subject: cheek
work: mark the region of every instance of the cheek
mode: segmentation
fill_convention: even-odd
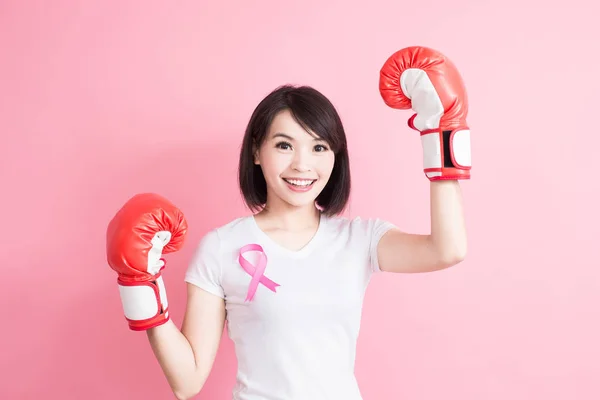
[[[319,167],[319,169],[320,175],[329,176],[330,176],[334,166],[335,161],[335,157],[332,152],[332,154],[320,160]]]
[[[262,167],[265,174],[272,175],[278,175],[282,173],[286,169],[287,165],[287,161],[285,157],[282,157],[277,155],[269,154],[261,160]]]

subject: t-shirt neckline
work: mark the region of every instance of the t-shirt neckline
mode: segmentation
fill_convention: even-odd
[[[255,215],[250,215],[249,217],[254,233],[260,238],[262,243],[267,247],[285,255],[297,258],[298,257],[303,257],[311,253],[314,248],[318,243],[325,229],[326,217],[321,211],[319,218],[319,225],[315,233],[305,246],[298,250],[292,250],[281,245],[274,240],[266,233],[261,229],[255,219]]]

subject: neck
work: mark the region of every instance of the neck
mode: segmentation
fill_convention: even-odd
[[[319,224],[320,216],[320,211],[313,205],[305,207],[270,207],[267,205],[263,210],[256,215],[258,219],[268,223],[267,224],[282,230],[291,231],[296,231],[313,228]]]

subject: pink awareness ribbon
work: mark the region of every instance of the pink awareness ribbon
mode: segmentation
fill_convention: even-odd
[[[247,296],[245,301],[251,301],[253,298],[260,282],[271,291],[276,292],[276,288],[281,285],[274,282],[265,276],[264,273],[267,263],[267,257],[262,247],[257,244],[248,244],[241,248],[238,260],[243,269],[252,277],[249,287]],[[256,267],[243,257],[243,254],[249,251],[260,251],[260,256]]]

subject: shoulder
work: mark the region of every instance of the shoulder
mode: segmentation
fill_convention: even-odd
[[[244,227],[248,224],[248,217],[239,217],[224,224],[212,228],[204,233],[197,242],[193,244],[192,257],[191,262],[192,266],[199,266],[204,269],[220,270],[223,258],[238,239],[233,238],[244,238],[243,232],[248,230]]]
[[[361,216],[351,217],[336,216],[334,217],[328,217],[327,220],[328,226],[338,234],[342,234],[357,235],[369,237],[371,236],[381,229],[387,230],[395,226],[386,220],[381,218],[373,217],[366,218]]]
[[[228,243],[235,242],[247,235],[248,230],[251,223],[251,216],[241,216],[207,231],[200,239],[199,246],[202,249],[210,249],[214,251],[219,251],[222,247],[227,245]]]

